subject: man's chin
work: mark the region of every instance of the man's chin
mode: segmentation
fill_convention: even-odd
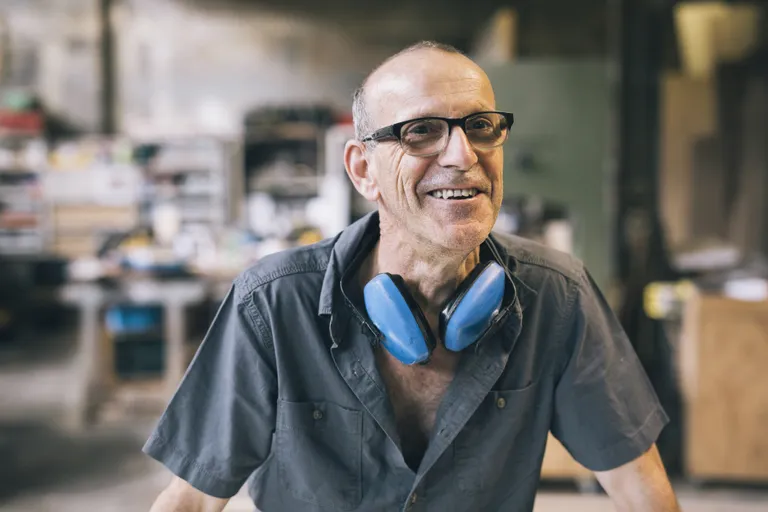
[[[450,223],[438,224],[432,232],[428,234],[429,238],[437,245],[451,251],[469,252],[481,244],[488,236],[491,230],[492,226],[485,222],[477,221],[473,222]]]

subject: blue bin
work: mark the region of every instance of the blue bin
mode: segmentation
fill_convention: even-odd
[[[106,311],[105,320],[106,328],[109,333],[113,335],[117,335],[143,333],[150,331],[159,331],[162,327],[162,308],[158,306],[130,306],[123,305],[112,307]]]

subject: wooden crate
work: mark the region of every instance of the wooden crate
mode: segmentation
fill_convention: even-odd
[[[719,296],[696,294],[686,303],[679,357],[685,406],[685,465],[688,477],[703,481],[768,482],[768,302],[743,302]]]

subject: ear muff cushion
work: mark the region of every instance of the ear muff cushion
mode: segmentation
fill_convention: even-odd
[[[373,323],[384,337],[382,343],[389,352],[401,362],[408,365],[421,363],[429,359],[432,346],[430,333],[422,313],[411,297],[404,284],[398,282],[398,276],[387,274],[380,274],[373,278],[364,288],[364,299],[367,313]]]
[[[504,295],[506,279],[506,275],[503,268],[495,261],[477,268],[463,282],[454,299],[446,306],[441,317],[441,328],[444,343],[447,349],[454,351],[461,351],[476,341],[490,325],[494,317],[500,310]]]

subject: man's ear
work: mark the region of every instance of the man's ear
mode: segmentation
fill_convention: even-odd
[[[346,170],[349,177],[356,189],[363,197],[369,201],[376,202],[379,198],[379,189],[375,178],[372,173],[367,160],[363,143],[356,140],[351,140],[346,143],[344,153],[344,161]]]

